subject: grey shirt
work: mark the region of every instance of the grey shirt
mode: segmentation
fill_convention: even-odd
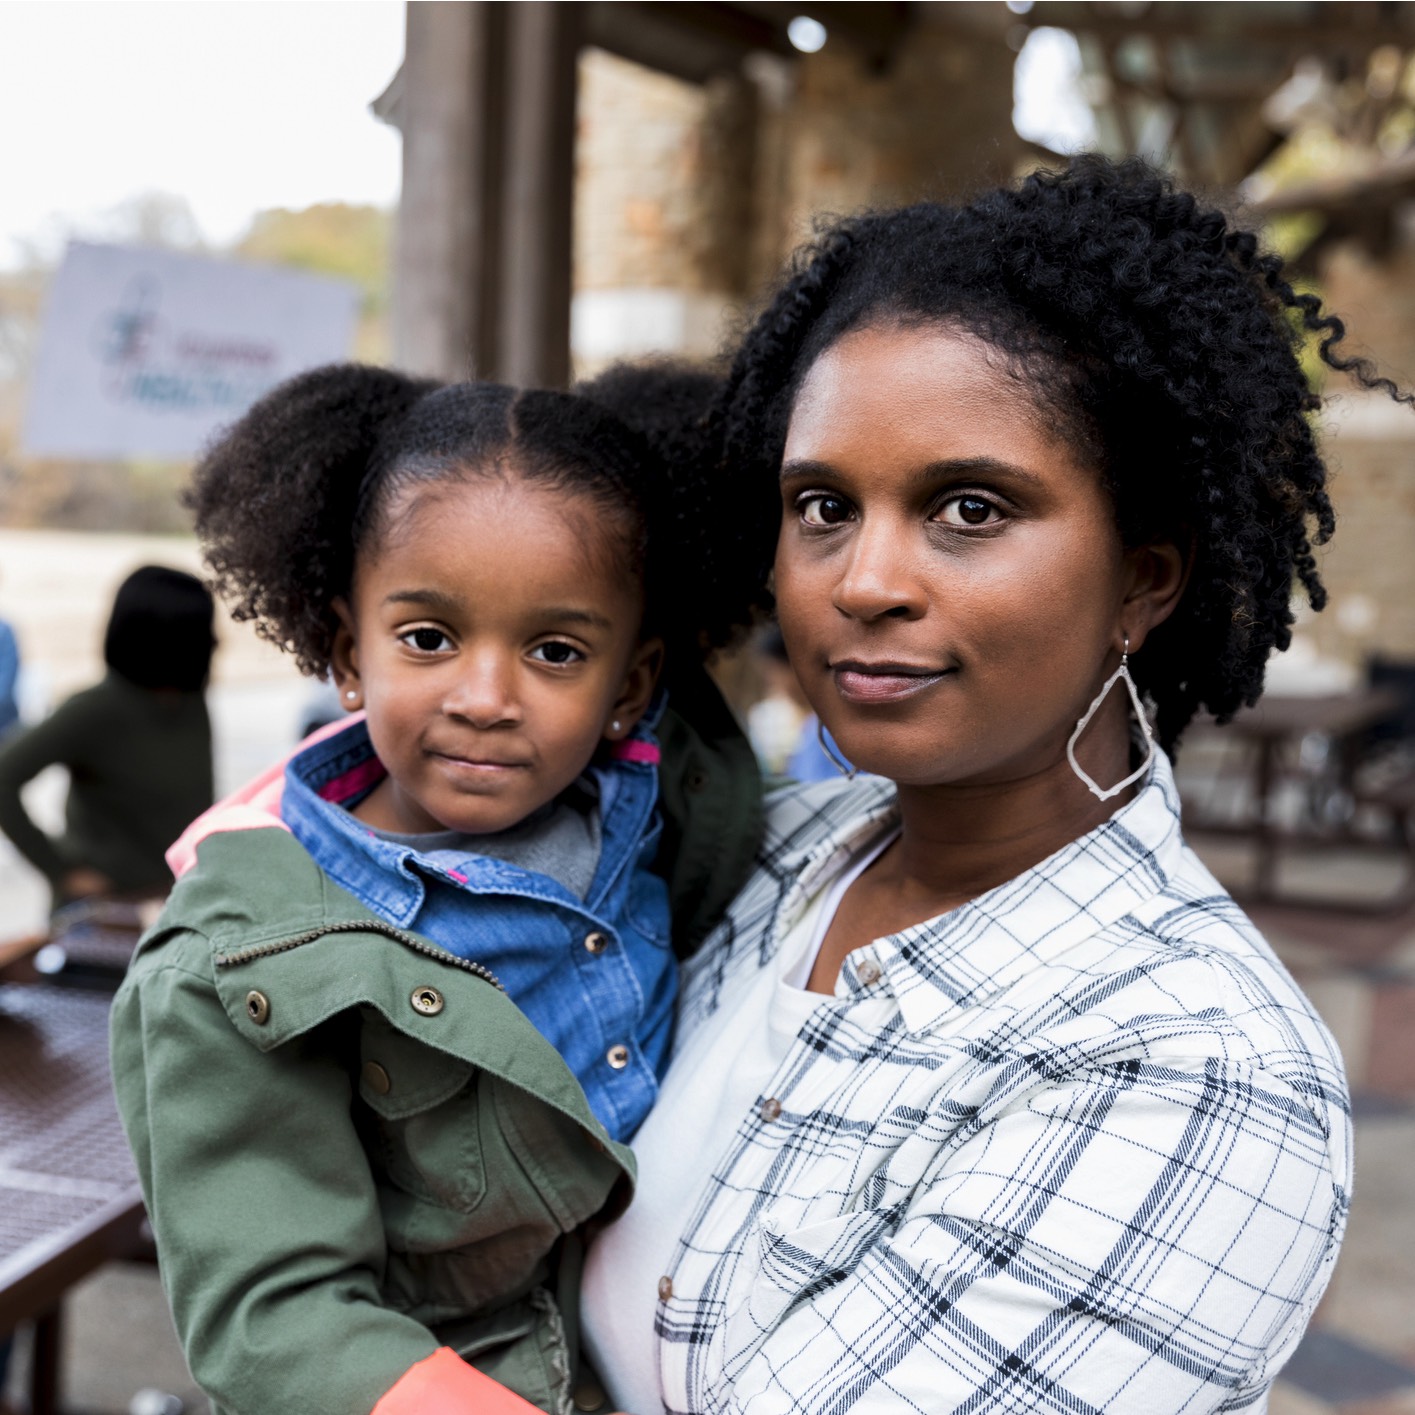
[[[556,880],[580,900],[586,898],[598,865],[602,845],[597,794],[594,782],[583,777],[553,801],[509,829],[497,833],[478,835],[454,830],[408,834],[373,829],[375,837],[411,849],[440,866],[455,868],[470,855],[496,858]]]

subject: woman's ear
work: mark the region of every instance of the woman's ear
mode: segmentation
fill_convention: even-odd
[[[603,734],[606,739],[613,741],[627,737],[648,707],[663,665],[664,645],[662,639],[657,637],[647,640],[637,646],[630,661],[621,690],[612,707]]]
[[[363,708],[363,689],[358,667],[358,650],[352,611],[347,601],[341,597],[335,599],[331,606],[338,621],[330,653],[330,676],[338,693],[341,708],[353,713]]]
[[[1192,571],[1194,555],[1193,545],[1183,546],[1170,542],[1159,542],[1127,551],[1125,555],[1127,579],[1126,590],[1121,610],[1121,628],[1129,643],[1129,651],[1133,653],[1142,647],[1149,632],[1167,619],[1180,601]]]

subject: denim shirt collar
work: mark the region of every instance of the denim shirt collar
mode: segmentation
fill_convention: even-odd
[[[411,927],[424,906],[429,878],[475,893],[521,896],[592,911],[597,901],[633,860],[645,822],[636,820],[628,830],[611,828],[616,806],[641,799],[643,792],[624,789],[640,777],[655,781],[659,754],[653,730],[665,707],[661,692],[628,737],[599,752],[587,771],[598,787],[601,818],[601,857],[586,900],[579,899],[556,880],[505,861],[470,854],[456,870],[420,854],[414,847],[382,839],[347,810],[387,775],[375,753],[363,715],[352,718],[347,727],[297,752],[287,764],[281,814],[286,824],[331,878],[399,927]]]

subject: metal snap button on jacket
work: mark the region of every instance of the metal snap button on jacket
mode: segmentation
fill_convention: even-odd
[[[385,1068],[376,1061],[367,1061],[362,1068],[363,1079],[370,1089],[376,1093],[382,1095],[388,1094],[391,1089],[391,1079]]]
[[[767,1098],[761,1103],[760,1112],[762,1119],[768,1122],[774,1121],[780,1116],[782,1109],[780,1101],[775,1098]]]
[[[608,1401],[607,1394],[599,1382],[589,1375],[581,1375],[574,1388],[572,1398],[575,1410],[582,1412],[594,1412],[603,1409]]]
[[[610,1048],[607,1054],[608,1065],[617,1070],[624,1069],[628,1064],[631,1057],[627,1046],[620,1044]]]
[[[588,934],[584,940],[584,948],[593,955],[599,955],[606,949],[610,941],[607,935],[602,932],[596,931]]]
[[[658,1296],[661,1301],[667,1301],[671,1299],[673,1295],[673,1285],[671,1277],[667,1276],[663,1276],[658,1280],[657,1290]]]
[[[252,990],[246,995],[245,1004],[248,1015],[255,1024],[262,1025],[268,1020],[270,1009],[269,1001],[265,994],[257,990]]]
[[[867,986],[872,985],[879,980],[881,973],[881,967],[872,960],[863,960],[857,970],[857,975],[860,982]]]
[[[414,989],[411,995],[411,1004],[415,1011],[425,1016],[435,1016],[443,1010],[445,1004],[443,996],[437,989],[430,986],[421,986]]]

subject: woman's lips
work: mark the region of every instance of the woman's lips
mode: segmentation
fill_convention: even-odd
[[[952,673],[953,669],[938,669],[891,663],[871,664],[843,661],[831,666],[837,688],[841,696],[848,701],[863,703],[875,703],[895,701],[917,694],[933,686]]]

